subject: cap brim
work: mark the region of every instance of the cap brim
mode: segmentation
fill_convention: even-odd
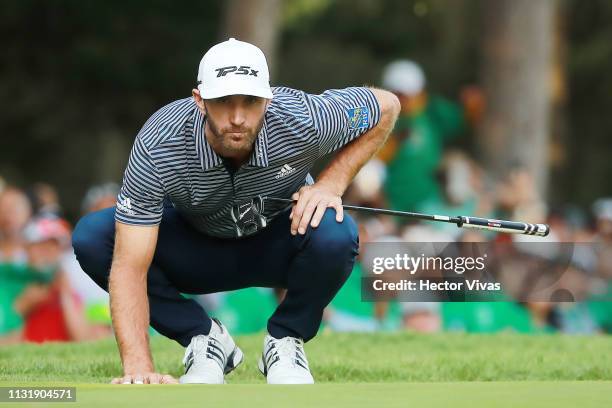
[[[270,88],[255,88],[238,84],[231,86],[220,88],[214,88],[206,87],[201,84],[198,87],[200,94],[203,99],[213,99],[231,95],[248,95],[260,97],[268,99],[272,99],[273,95]]]

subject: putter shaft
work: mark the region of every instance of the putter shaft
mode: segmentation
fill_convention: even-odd
[[[344,209],[376,214],[380,214],[412,218],[424,220],[451,223],[455,224],[459,227],[489,230],[499,232],[526,234],[524,235],[547,236],[551,228],[546,224],[536,224],[512,221],[466,216],[456,216],[436,215],[413,212],[385,209],[348,205],[343,205]],[[292,203],[296,200],[273,197],[263,197],[262,200],[286,203]]]

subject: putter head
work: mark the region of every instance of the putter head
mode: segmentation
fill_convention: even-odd
[[[264,228],[267,226],[267,218],[263,215],[264,209],[264,199],[260,196],[256,196],[250,200],[239,203],[233,205],[230,213],[235,226],[235,229],[237,237],[242,237],[251,235]]]

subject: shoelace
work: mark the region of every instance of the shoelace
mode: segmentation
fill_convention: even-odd
[[[268,349],[268,357],[267,355],[268,368],[275,364],[276,362],[280,362],[281,364],[296,365],[308,370],[308,364],[303,347],[303,341],[300,339],[289,337],[284,337],[286,338],[270,340],[271,344]]]
[[[226,358],[225,352],[216,337],[200,335],[195,338],[191,345],[190,353],[187,354],[183,362],[188,370],[191,365],[197,359],[204,355],[208,359],[215,361],[220,367],[224,371]]]

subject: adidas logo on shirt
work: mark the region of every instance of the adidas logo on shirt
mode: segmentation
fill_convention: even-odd
[[[131,199],[129,198],[124,198],[116,203],[116,208],[126,214],[131,216],[135,215],[135,213],[132,209],[131,203]]]
[[[279,179],[286,176],[291,174],[295,172],[296,170],[297,169],[293,168],[287,164],[286,164],[281,167],[280,171],[276,174],[275,179]]]

